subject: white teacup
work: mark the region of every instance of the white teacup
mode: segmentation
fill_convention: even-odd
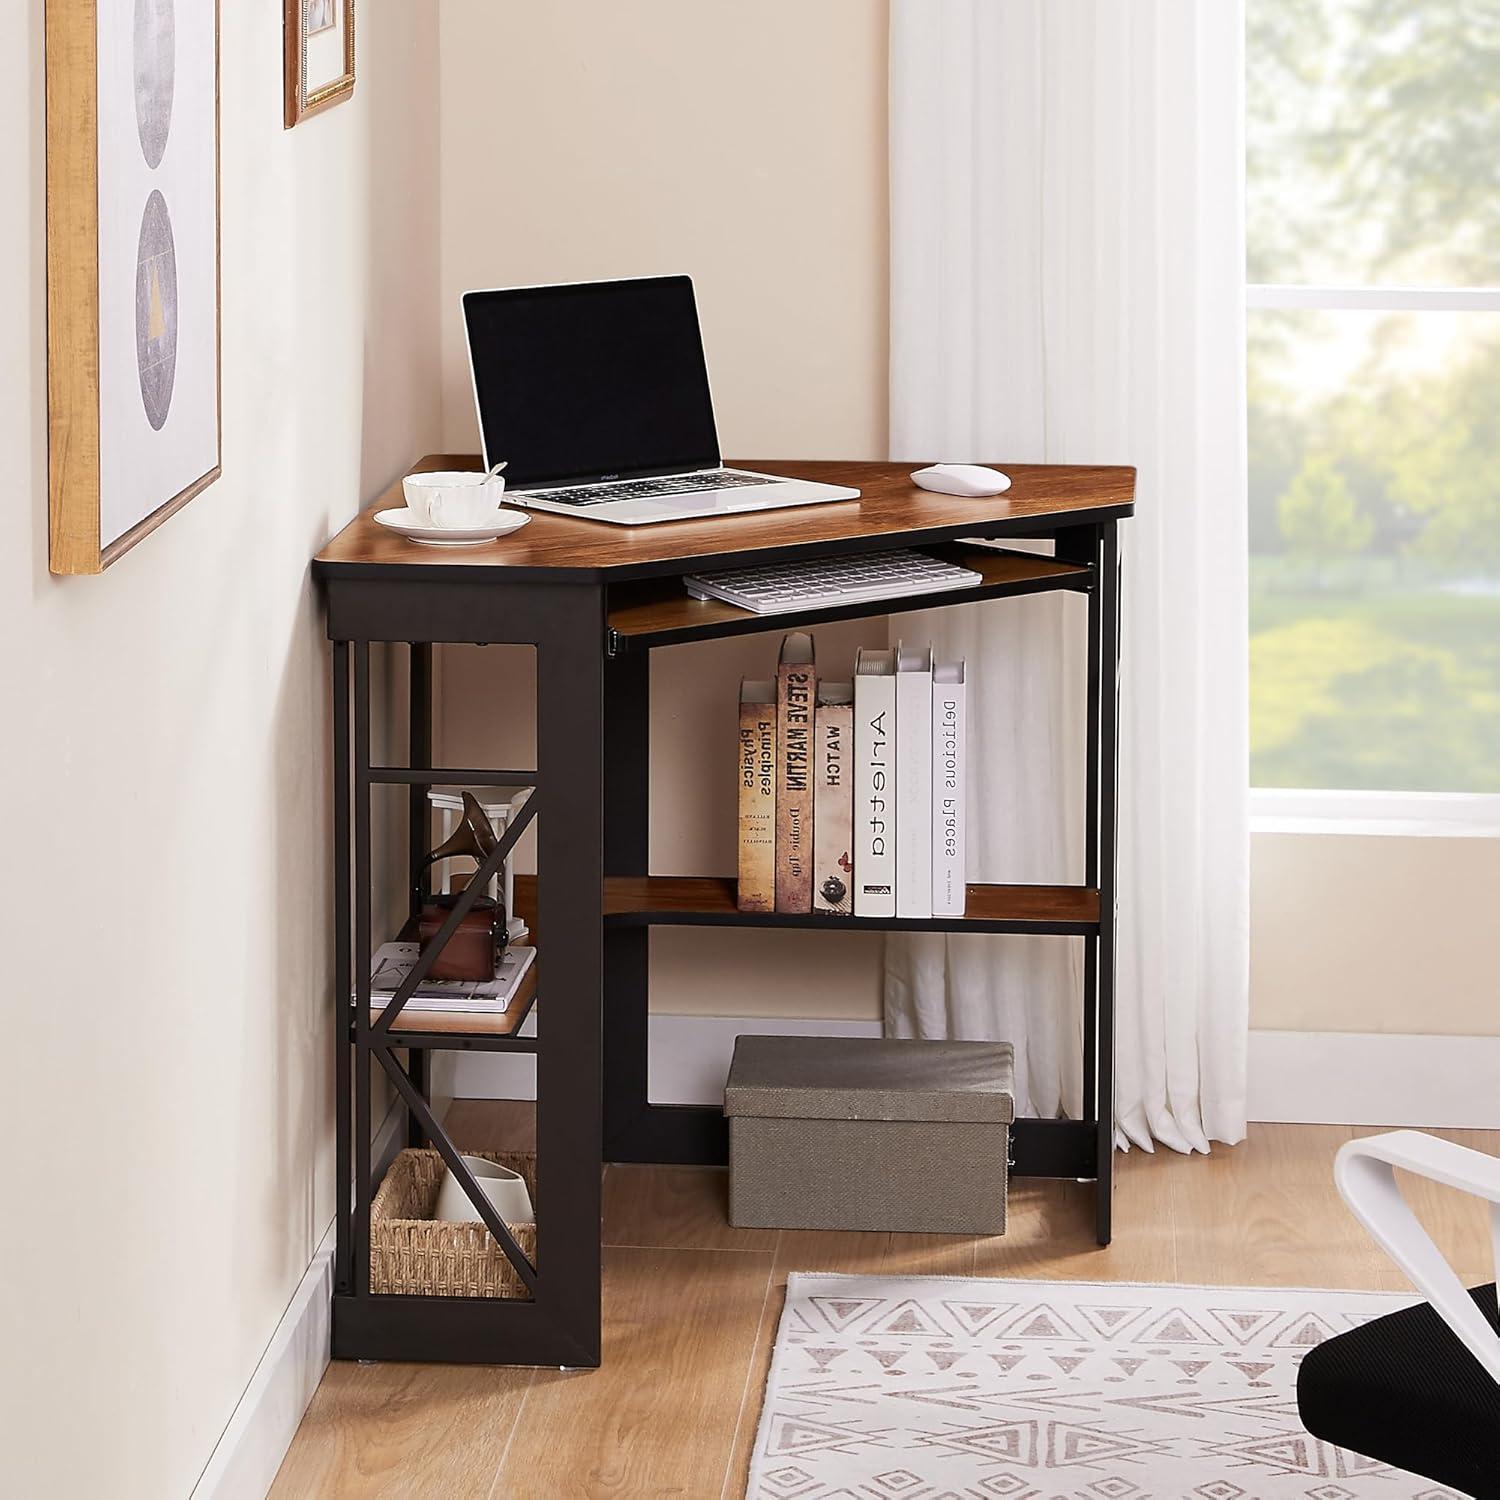
[[[492,522],[499,511],[505,487],[504,478],[471,471],[437,471],[406,476],[402,484],[408,510],[420,524],[438,528],[477,528]]]
[[[524,1179],[511,1169],[483,1158],[465,1155],[462,1159],[501,1218],[509,1224],[529,1224],[534,1222],[534,1211]],[[439,1190],[434,1217],[438,1220],[453,1222],[479,1222],[481,1215],[451,1170],[446,1170]]]

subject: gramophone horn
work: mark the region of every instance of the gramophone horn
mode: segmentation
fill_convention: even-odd
[[[462,796],[463,817],[452,835],[418,863],[413,875],[413,882],[419,901],[422,894],[423,876],[432,865],[452,857],[469,857],[481,865],[494,850],[498,842],[493,827],[478,800],[472,793],[464,792]]]

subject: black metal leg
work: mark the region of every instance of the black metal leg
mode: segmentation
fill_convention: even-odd
[[[1116,942],[1116,900],[1120,574],[1117,522],[1104,526],[1099,580],[1101,668],[1099,757],[1101,769],[1099,848],[1100,931],[1098,941],[1098,1115],[1097,1240],[1107,1246],[1112,1236],[1112,1199],[1115,1122],[1114,1089]]]
[[[430,1075],[428,1055],[424,1048],[411,1048],[408,1055],[406,1074],[412,1086],[421,1098],[430,1101]],[[409,1109],[407,1113],[407,1145],[416,1149],[428,1144],[428,1136],[417,1113]]]
[[[415,768],[432,766],[432,646],[427,643],[412,643],[410,647],[408,692],[409,706],[408,716],[409,766]],[[430,824],[426,786],[413,784],[408,791],[408,822],[407,855],[408,870],[412,870],[427,851]],[[419,892],[413,887],[409,915],[415,919],[420,913],[421,900]]]
[[[1089,528],[1088,559],[1094,568],[1094,586],[1088,593],[1087,632],[1087,721],[1086,738],[1085,885],[1097,888],[1099,863],[1101,656],[1101,627],[1102,617],[1100,568],[1102,528]],[[1083,1062],[1082,1115],[1085,1120],[1096,1124],[1102,1113],[1098,1089],[1098,940],[1094,937],[1085,938],[1083,1001]]]
[[[353,1089],[354,1222],[352,1228],[353,1283],[356,1296],[369,1294],[369,1255],[371,1091],[368,1048],[371,938],[371,826],[369,644],[359,640],[354,646],[354,926],[353,950],[355,1047]]]
[[[430,767],[433,763],[432,720],[432,644],[416,642],[410,644],[408,694],[409,767]],[[413,783],[408,792],[407,869],[414,869],[428,848],[430,823],[427,788]],[[430,1099],[428,1057],[423,1049],[412,1049],[408,1059],[408,1076],[414,1088],[425,1099]],[[408,1109],[407,1142],[410,1147],[423,1147],[427,1137],[417,1113]],[[420,914],[421,896],[414,886],[410,902],[410,917],[415,920]]]
[[[605,1157],[607,1161],[723,1165],[727,1160],[727,1126],[718,1107],[651,1104],[649,1096],[649,927],[612,927],[605,932]],[[641,651],[608,659],[605,672],[606,776],[605,870],[609,875],[644,876],[649,872],[649,653]]]
[[[641,651],[608,659],[604,675],[605,763],[605,873],[611,876],[645,876],[649,871],[649,826],[650,654]],[[649,1102],[649,928],[612,928],[605,932],[604,1083],[604,1159],[631,1160],[633,1140]]]
[[[604,984],[603,926],[605,742],[604,609],[602,588],[573,587],[549,589],[537,642],[538,765],[545,770],[542,809],[538,819],[538,922],[543,948],[537,1060],[538,1208],[538,1304],[563,1351],[557,1363],[595,1367],[600,1361],[600,1233],[602,1138],[602,1008]]]
[[[350,723],[348,642],[334,641],[332,648],[332,691],[334,898],[335,949],[334,976],[336,1137],[335,1291],[347,1295],[351,1289],[351,1163],[350,1080],[351,1042],[349,1024],[351,978],[350,885]]]

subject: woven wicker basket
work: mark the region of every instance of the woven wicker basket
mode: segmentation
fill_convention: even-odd
[[[436,1150],[405,1149],[395,1157],[371,1204],[370,1287],[376,1294],[525,1298],[530,1295],[507,1257],[483,1223],[437,1221],[432,1217],[446,1165]],[[535,1206],[537,1191],[535,1155],[469,1152],[475,1156],[507,1166],[522,1175]],[[519,1248],[535,1263],[536,1226],[507,1224]]]

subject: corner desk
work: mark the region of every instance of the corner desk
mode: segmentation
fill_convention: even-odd
[[[600,1179],[602,1162],[726,1163],[727,1125],[717,1108],[651,1104],[647,1084],[649,931],[663,925],[1045,934],[1083,939],[1083,1120],[1018,1119],[1013,1132],[1014,1174],[1094,1181],[1098,1243],[1110,1241],[1112,1173],[1119,588],[1118,523],[1133,513],[1135,471],[1128,467],[1001,464],[1014,483],[1004,495],[964,500],[912,487],[907,464],[750,461],[743,466],[859,487],[862,499],[729,517],[627,528],[534,511],[528,526],[491,544],[461,549],[424,548],[377,525],[372,510],[403,504],[399,483],[325,545],[313,564],[326,604],[333,675],[337,1220],[332,1344],[335,1357],[592,1367],[600,1362]],[[648,867],[649,653],[657,646],[1056,591],[1083,595],[1088,619],[1085,885],[971,885],[964,917],[921,920],[739,912],[727,878],[653,876]],[[372,903],[371,805],[379,787],[407,788],[408,865],[428,847],[427,786],[530,784],[534,792],[481,875],[493,872],[533,816],[537,823],[538,1035],[516,1035],[521,1014],[459,1030],[400,1014],[405,996],[425,974],[428,955],[382,1015],[369,1009]],[[525,1299],[372,1295],[370,1290],[371,1064],[381,1068],[407,1109],[410,1140],[430,1142],[462,1178],[460,1155],[427,1104],[427,1054],[440,1049],[531,1051],[537,1061],[538,1251],[533,1265],[490,1210],[483,1217],[531,1294]],[[880,551],[916,546],[978,570],[984,581],[973,589],[768,617],[687,596],[680,579],[695,570]],[[536,650],[536,768],[433,767],[431,648],[435,643],[528,644]],[[370,646],[403,643],[410,656],[408,764],[371,763]],[[1053,556],[971,545],[964,539],[1052,538]],[[432,455],[417,468],[479,468],[476,456]],[[468,906],[462,897],[436,940],[440,946]]]

